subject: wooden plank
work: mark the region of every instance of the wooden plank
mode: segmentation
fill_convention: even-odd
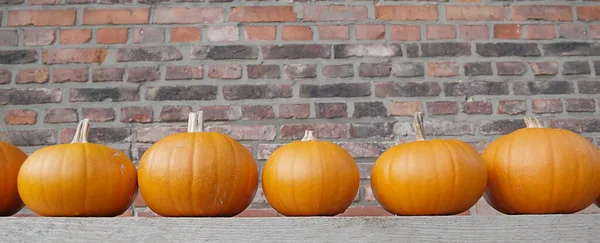
[[[289,218],[280,217],[266,218],[76,218],[20,218],[14,217],[0,218],[0,242],[228,242],[417,242],[588,242],[600,242],[600,215],[571,214],[573,215],[552,215],[534,216],[530,215],[510,216],[457,216],[423,217],[335,217]]]

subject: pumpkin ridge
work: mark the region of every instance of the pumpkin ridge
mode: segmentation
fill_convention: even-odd
[[[454,152],[449,146],[446,141],[439,141],[445,146],[447,153],[451,154],[450,155],[450,158],[452,162],[453,172],[452,176],[453,178],[453,186],[450,195],[455,195],[456,195],[458,179],[456,178],[458,173],[456,166],[456,164],[457,160]],[[456,197],[452,196],[450,196],[450,201],[446,203],[446,209],[445,211],[447,212],[454,208],[456,203]]]

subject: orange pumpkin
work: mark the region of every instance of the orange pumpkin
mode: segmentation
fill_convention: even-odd
[[[544,128],[538,118],[525,118],[526,127],[515,131],[499,138],[490,144],[484,151],[482,156],[487,165],[488,175],[488,187],[485,193],[485,200],[498,211],[507,214],[563,214],[574,213],[584,209],[593,203],[600,193],[600,156],[592,143],[583,137],[573,132],[562,129]]]
[[[279,148],[271,154],[265,165],[262,177],[262,186],[266,199],[275,210],[285,216],[333,216],[344,212],[352,203],[358,192],[360,178],[358,168],[353,158],[345,149],[334,143],[315,139],[312,131],[306,131],[303,140],[295,141]]]
[[[133,163],[123,152],[104,145],[86,142],[89,129],[89,119],[84,119],[79,124],[71,144],[60,144],[46,147],[38,150],[31,154],[23,164],[18,175],[18,190],[26,206],[36,213],[42,216],[60,216],[111,217],[120,215],[127,210],[135,197],[137,173]]]
[[[386,211],[398,215],[454,215],[468,210],[481,198],[486,186],[486,171],[485,166],[478,152],[469,145],[456,139],[441,139],[425,140],[423,133],[423,116],[419,111],[415,116],[415,123],[416,141],[395,145],[383,153],[376,161],[372,169],[371,178],[371,185],[374,196]]]
[[[153,145],[145,152],[140,161],[139,172],[139,185],[141,194],[150,209],[162,216],[225,217],[234,216],[240,213],[248,207],[252,201],[258,188],[258,171],[257,166],[250,152],[241,144],[225,134],[214,132],[203,132],[203,112],[190,113],[188,124],[188,132],[173,134],[162,139]]]
[[[10,216],[17,212],[23,207],[23,203],[18,193],[17,180],[18,172],[23,162],[26,160],[27,156],[24,152],[14,145],[0,141],[0,216]]]

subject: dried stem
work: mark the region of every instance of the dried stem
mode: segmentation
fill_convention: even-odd
[[[423,126],[424,128],[423,121],[423,114],[420,112],[416,112],[414,116],[414,126],[416,139],[417,141],[421,141],[426,139],[424,133]]]
[[[525,118],[524,119],[525,123],[527,128],[544,128],[544,126],[539,117],[527,117]]]
[[[311,141],[317,139],[314,136],[314,132],[312,131],[306,130],[304,136],[301,140],[303,142]]]
[[[205,131],[203,129],[204,124],[203,119],[203,111],[199,111],[195,113],[193,112],[189,113],[188,124],[188,132],[201,132]]]
[[[89,130],[89,118],[88,120],[87,118],[80,121],[75,132],[73,139],[71,142],[72,143],[85,143],[89,142],[87,141]]]

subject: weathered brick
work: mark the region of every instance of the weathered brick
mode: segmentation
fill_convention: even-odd
[[[406,57],[410,58],[414,58],[419,57],[419,44],[415,43],[411,43],[413,44],[407,44],[406,47]]]
[[[160,114],[160,121],[167,122],[184,122],[188,120],[188,115],[192,110],[190,106],[172,105],[167,105],[162,107]]]
[[[10,82],[11,80],[11,72],[7,70],[4,70],[0,69],[0,84],[6,84]]]
[[[390,112],[392,116],[408,116],[412,117],[417,112],[423,112],[423,107],[420,101],[406,101],[404,102],[393,102],[390,106]]]
[[[170,29],[170,42],[176,42],[174,43],[183,42],[192,42],[200,40],[202,35],[201,33],[201,29],[197,27],[178,27]]]
[[[16,5],[24,3],[24,0],[2,0],[1,2],[0,0],[0,5]]]
[[[563,108],[562,105],[562,101],[559,99],[537,99],[531,101],[532,112],[536,114],[551,113],[558,113],[562,112]]]
[[[586,61],[565,61],[563,64],[563,69],[561,73],[564,75],[572,75],[587,74],[591,74],[591,69],[589,63]]]
[[[95,127],[91,127],[88,134],[88,142],[95,143],[103,144],[124,143],[129,142],[130,138],[131,131],[127,128],[117,128]],[[75,132],[75,128],[69,128],[63,129],[60,133],[60,143],[70,143],[73,137]]]
[[[338,83],[334,84],[325,84],[321,85],[313,84],[304,84],[300,86],[300,97],[305,98],[318,98],[341,97],[363,97],[371,95],[371,89],[369,83]]]
[[[510,133],[521,128],[525,128],[525,124],[523,119],[517,119],[513,120],[502,120],[486,121],[482,121],[479,123],[480,129],[480,133],[483,135],[501,135]]]
[[[460,39],[465,40],[486,40],[490,39],[490,34],[489,29],[487,25],[460,25],[459,28],[459,33]]]
[[[270,45],[262,46],[262,54],[264,59],[311,59],[318,58],[329,59],[331,55],[331,45],[309,44],[288,44],[286,45]]]
[[[88,79],[88,70],[85,68],[66,68],[62,69],[55,69],[53,70],[52,79],[54,83],[73,82],[86,82]]]
[[[578,81],[577,84],[579,89],[579,93],[586,94],[596,94],[600,93],[600,82],[596,81],[592,81],[590,80],[588,81]]]
[[[86,8],[83,10],[82,25],[106,25],[110,24],[117,25],[140,24],[145,24],[149,23],[150,12],[150,8],[112,8],[108,9],[102,8]],[[159,11],[157,11],[157,20],[161,20],[158,18],[159,14]]]
[[[242,6],[238,7],[233,7],[229,15],[229,20],[232,22],[281,22],[296,21],[296,14],[293,10],[293,6]]]
[[[379,82],[375,84],[375,96],[382,98],[385,97],[414,97],[427,96],[431,97],[438,96],[441,92],[441,88],[438,82]]]
[[[176,133],[185,132],[187,128],[183,127],[176,127],[158,126],[157,125],[150,127],[138,127],[133,131],[135,139],[135,142],[142,143],[155,143],[165,137]]]
[[[592,99],[577,99],[573,98],[575,99],[565,99],[566,109],[567,112],[595,112],[595,101]]]
[[[127,42],[128,38],[128,29],[126,28],[101,28],[96,31],[96,43],[101,44],[123,44]]]
[[[18,110],[14,109],[12,110],[5,110],[4,113],[4,121],[6,125],[32,125],[36,123],[37,115],[37,113],[33,110]]]
[[[429,62],[428,65],[428,75],[432,77],[449,77],[458,76],[459,68],[459,64],[456,62]]]
[[[577,6],[576,8],[578,19],[578,20],[585,21],[589,21],[600,20],[600,15],[597,13],[600,13],[600,6]]]
[[[112,88],[71,88],[69,95],[69,101],[74,102],[101,102],[109,99],[114,102],[127,101],[135,101],[139,100],[139,88],[119,87],[114,87]]]
[[[310,104],[280,104],[279,107],[279,117],[282,118],[288,119],[290,118],[295,119],[299,119],[308,118],[310,115]]]
[[[526,110],[527,110],[525,101],[521,100],[500,100],[498,104],[498,114],[505,114],[512,115],[525,114]]]
[[[235,41],[239,40],[239,30],[238,26],[228,25],[224,26],[209,26],[207,29],[207,37],[209,41],[214,42],[228,42]]]
[[[242,75],[242,69],[241,65],[227,64],[224,64],[220,65],[212,65],[208,66],[208,72],[207,74],[209,78],[220,79],[240,79]]]
[[[55,34],[55,30],[53,29],[25,29],[23,32],[23,44],[26,46],[31,46],[50,45],[54,43],[56,35]]]
[[[539,20],[558,21],[573,21],[571,6],[549,5],[512,5],[510,9],[513,21]]]
[[[253,79],[276,79],[280,78],[280,69],[279,65],[269,65],[261,64],[259,65],[247,65],[248,78]]]
[[[126,62],[149,61],[174,61],[182,59],[182,54],[176,47],[172,46],[163,46],[159,47],[125,47],[117,49],[117,62]]]
[[[166,73],[165,80],[181,80],[202,79],[203,77],[203,71],[202,66],[168,66],[166,69]]]
[[[573,24],[563,24],[559,25],[559,38],[570,39],[586,39],[587,35],[586,26],[585,24],[577,23]]]
[[[0,89],[0,104],[21,105],[41,104],[52,103],[60,103],[62,100],[62,91],[58,88],[22,88],[17,89]]]
[[[82,44],[89,43],[92,38],[92,33],[91,29],[61,29],[60,32],[60,41],[59,39],[60,44]],[[98,38],[98,32],[97,34],[97,40]]]
[[[522,34],[522,25],[520,24],[495,24],[494,27],[494,38],[499,39],[520,39]]]
[[[306,130],[313,130],[314,134],[317,139],[345,138],[347,137],[347,130],[345,124],[325,123],[320,124],[288,124],[281,126],[280,131],[280,135],[281,139],[290,140],[297,140],[302,138]]]
[[[435,101],[433,102],[427,102],[426,105],[428,113],[428,114],[433,115],[447,115],[456,114],[458,111],[458,107],[456,103],[457,102],[445,101]]]
[[[463,56],[467,56],[471,55],[471,48],[469,43],[420,43],[422,53],[421,56],[424,57],[441,57],[445,56],[448,57]]]
[[[387,77],[390,75],[391,71],[391,64],[388,62],[383,62],[379,63],[361,63],[359,67],[359,76],[362,77]]]
[[[160,78],[160,69],[157,67],[130,67],[128,70],[129,72],[127,80],[129,82],[138,83],[142,82],[159,80]]]
[[[395,122],[376,122],[372,123],[354,123],[350,125],[350,138],[372,138],[385,139],[389,139],[394,137],[394,126]]]
[[[36,50],[0,50],[0,64],[24,64],[33,63],[37,61],[38,57]]]
[[[476,43],[476,52],[480,55],[484,57],[490,57],[513,56],[518,56],[522,57],[533,56],[541,56],[539,49],[537,48],[537,44],[531,43],[508,43],[505,42],[501,43]]]
[[[50,129],[42,129],[38,130],[16,130],[0,131],[0,140],[10,143],[16,146],[36,146],[53,145],[57,143],[57,135],[55,131]]]
[[[257,159],[262,160],[267,160],[273,152],[281,147],[286,144],[259,144],[258,147]]]
[[[535,62],[533,63],[529,63],[530,66],[535,76],[550,75],[556,75],[558,72],[558,63],[556,62]]]
[[[593,65],[595,70],[595,74],[599,76],[600,76],[600,61],[593,61]]]
[[[389,20],[412,21],[419,21],[434,20],[438,20],[438,11],[437,6],[433,5],[378,5],[375,10],[376,18],[382,20]]]
[[[284,65],[284,78],[293,80],[294,79],[303,79],[316,78],[317,76],[317,68],[316,64],[288,64]]]
[[[428,120],[424,122],[425,136],[448,136],[471,135],[475,135],[475,124],[470,121],[465,121],[433,120]],[[397,123],[395,129],[397,135],[403,136],[414,135],[414,130],[412,126],[412,122],[406,122],[404,123]]]
[[[47,83],[49,79],[49,72],[47,68],[38,68],[36,69],[26,69],[20,70],[16,77],[16,83],[19,84],[40,83]]]
[[[60,49],[44,49],[42,54],[43,64],[67,64],[90,63],[95,63],[102,64],[106,58],[108,54],[108,49],[104,48],[64,48]]]
[[[44,117],[44,123],[54,124],[61,123],[74,123],[78,121],[78,116],[77,109],[73,108],[54,108],[46,111],[46,113]]]
[[[257,85],[242,84],[238,85],[227,85],[223,86],[223,95],[226,100],[256,99],[265,99],[284,98],[288,98],[292,97],[292,86],[287,84],[263,84]]]
[[[363,21],[368,19],[368,13],[366,6],[338,5],[308,5],[304,7],[303,21]]]
[[[383,25],[365,24],[360,24],[355,26],[355,35],[357,40],[383,40],[385,37],[385,26]]]
[[[488,6],[466,5],[446,5],[446,20],[471,21],[501,21],[506,20],[506,14],[504,6]]]
[[[132,31],[132,43],[135,44],[139,44],[146,43],[144,44],[153,43],[164,43],[165,41],[165,37],[164,30],[163,28],[155,27],[148,27],[146,28],[133,28]]]
[[[576,133],[580,133],[599,132],[600,130],[600,120],[596,119],[562,119],[558,120],[548,120],[549,127],[554,128],[560,128],[572,131]]]
[[[30,25],[39,26],[67,26],[75,24],[76,14],[76,9],[49,9],[47,10],[12,10],[8,11],[7,26],[26,26]]]
[[[277,31],[276,26],[245,26],[243,27],[245,40],[254,41],[272,41],[276,39]]]
[[[341,118],[346,117],[348,116],[347,111],[347,107],[346,103],[316,103],[315,105],[315,109],[316,117],[319,118],[331,119],[332,118]]]
[[[555,39],[556,33],[555,35],[555,30],[553,25],[543,25],[537,24],[535,25],[527,25],[526,38],[532,40],[548,40]]]
[[[467,101],[462,103],[462,107],[463,113],[468,114],[492,114],[493,112],[493,108],[491,103],[490,102],[482,101]]]
[[[452,39],[456,39],[456,30],[454,26],[455,25],[449,25],[445,24],[447,25],[427,25],[426,28],[426,38],[429,40],[433,40]]]
[[[319,25],[318,28],[319,36],[320,40],[349,40],[349,26],[345,25]]]
[[[493,71],[491,66],[491,62],[476,62],[472,63],[466,63],[464,66],[464,71],[466,76],[486,76],[493,75]]]
[[[242,115],[242,119],[247,120],[256,120],[271,119],[275,118],[275,113],[274,115],[273,109],[271,105],[244,105],[241,107]]]
[[[600,56],[600,43],[595,43],[573,42],[561,42],[559,43],[544,44],[543,47],[545,55],[550,56]]]
[[[197,85],[193,86],[171,86],[151,87],[147,87],[145,92],[145,96],[147,100],[165,101],[166,100],[212,100],[216,99],[217,90],[217,86],[207,85]]]
[[[392,63],[392,67],[393,75],[396,77],[413,77],[424,76],[424,67],[422,63],[408,62],[394,62]]]
[[[359,57],[395,57],[402,56],[401,44],[339,44],[334,46],[334,58],[338,59],[342,58]]]
[[[353,77],[354,75],[353,65],[351,64],[341,64],[337,65],[328,65],[323,67],[322,72],[323,76],[327,77],[328,78],[342,78]]]
[[[444,92],[446,96],[463,96],[486,95],[508,95],[509,92],[508,83],[506,82],[476,81],[471,81],[467,82],[454,82],[444,83]]]
[[[391,25],[389,26],[390,32],[390,40],[401,41],[416,41],[421,40],[420,27],[421,26],[415,25]]]
[[[17,46],[18,44],[18,37],[17,30],[0,30],[0,46]]]
[[[354,111],[353,116],[354,118],[369,117],[386,117],[387,115],[387,110],[383,102],[378,101],[375,101],[371,102],[355,102],[354,105]]]
[[[221,8],[202,8],[190,7],[186,8],[182,7],[160,7],[156,9],[155,16],[155,22],[158,24],[188,24],[211,23],[218,23],[223,22],[224,14],[224,10]],[[235,21],[232,18],[231,21]]]
[[[600,39],[600,24],[590,24],[589,27],[589,31],[588,33],[591,39]]]
[[[123,81],[124,73],[124,68],[95,68],[92,73],[92,81],[95,82],[120,81]]]
[[[120,109],[120,120],[121,122],[125,122],[132,123],[130,122],[148,123],[152,122],[153,118],[153,114],[152,107],[150,106],[131,106],[127,107],[124,107]]]
[[[258,48],[255,46],[233,45],[229,45],[227,46],[196,46],[192,48],[191,53],[193,60],[203,60],[207,59],[214,60],[243,59],[258,59]]]
[[[82,108],[82,118],[84,119],[88,119],[93,122],[105,122],[114,121],[115,117],[115,113],[114,109],[110,108]]]
[[[523,62],[512,61],[508,61],[506,62],[497,62],[496,65],[498,75],[503,76],[519,76],[525,74],[527,71],[527,65]]]
[[[222,121],[233,120],[234,118],[233,112],[230,106],[222,105],[218,105],[214,106],[202,106],[198,109],[204,112],[204,120],[207,121]]]
[[[310,27],[311,26],[302,25],[304,26],[296,25],[285,25],[282,29],[282,40],[291,41],[305,41],[312,40],[313,38],[313,33]]]
[[[513,84],[514,94],[517,95],[533,95],[556,94],[569,94],[573,93],[573,84],[568,81],[531,81],[529,82],[516,82]]]

